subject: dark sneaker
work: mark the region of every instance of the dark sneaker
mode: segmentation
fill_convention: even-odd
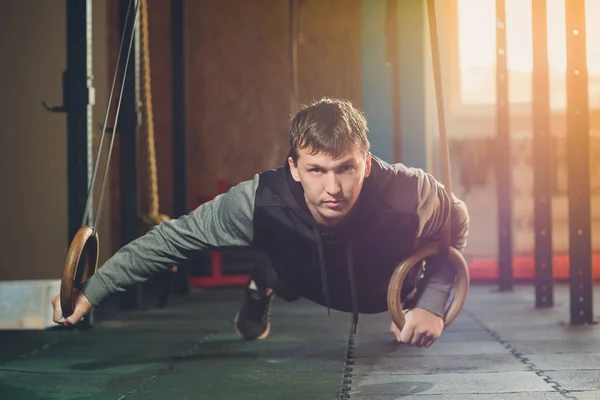
[[[246,288],[246,292],[244,304],[235,317],[234,326],[239,336],[246,340],[261,340],[268,337],[270,330],[270,310],[273,297],[273,293],[267,295],[264,290],[260,290],[251,279]]]

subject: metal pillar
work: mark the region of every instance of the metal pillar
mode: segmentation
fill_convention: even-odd
[[[504,291],[513,290],[512,249],[512,192],[510,139],[509,118],[509,100],[506,37],[506,23],[505,0],[496,0],[496,54],[497,66],[496,70],[497,110],[497,129],[496,146],[497,152],[496,165],[498,211],[498,231],[499,290]]]
[[[45,102],[41,103],[48,111],[60,113],[65,112],[67,116],[67,161],[68,243],[70,243],[81,226],[89,189],[91,197],[92,193],[90,186],[93,168],[93,138],[92,133],[93,107],[95,103],[95,93],[93,85],[92,64],[92,1],[66,0],[66,17],[67,27],[66,31],[67,59],[66,69],[63,73],[63,106],[53,106]],[[78,326],[79,330],[93,327],[94,316],[93,309]],[[91,222],[94,214],[91,203],[85,223]]]
[[[550,109],[548,53],[546,0],[532,0],[532,16],[533,84],[532,88],[533,138],[532,154],[533,158],[534,208],[535,256],[535,301],[536,307],[553,307],[552,224],[552,160],[551,155],[552,135],[550,131]]]
[[[186,149],[186,129],[185,74],[185,0],[171,0],[172,58],[172,88],[173,142],[173,179],[174,201],[174,216],[178,217],[188,212],[187,207],[187,197],[186,162],[187,158]]]
[[[387,62],[391,70],[392,115],[393,127],[393,148],[394,162],[402,162],[402,133],[400,112],[401,114],[400,93],[399,51],[399,41],[398,37],[399,33],[398,22],[398,0],[387,0],[386,17],[387,55]]]
[[[585,0],[571,0],[566,3],[566,10],[567,88],[567,155],[568,177],[569,219],[570,298],[571,325],[591,324],[594,320],[593,309],[592,267],[591,233],[589,141],[589,125],[588,82],[586,48]]]
[[[124,85],[122,101],[118,119],[117,130],[119,137],[119,154],[120,186],[119,190],[120,202],[121,230],[121,241],[124,245],[139,237],[140,222],[139,224],[138,183],[138,131],[141,124],[141,111],[137,104],[140,104],[139,75],[140,45],[139,22],[134,22],[138,14],[136,10],[137,0],[119,0],[119,14],[120,34],[126,28],[123,37],[123,43],[119,69],[121,85]],[[121,308],[126,309],[140,308],[142,303],[142,285],[134,285],[121,294]],[[127,53],[130,47],[131,35],[134,35],[134,41],[129,61],[127,65]]]
[[[67,166],[68,188],[68,240],[69,244],[81,226],[93,168],[92,114],[95,98],[92,70],[92,5],[91,0],[81,1],[67,0],[67,33],[66,37],[67,51],[67,65],[63,75],[63,106],[53,106],[43,101],[44,108],[53,112],[67,112]],[[93,215],[93,209],[90,205],[89,217]]]
[[[179,217],[187,213],[187,179],[186,164],[187,160],[186,145],[186,117],[185,82],[185,0],[171,0],[171,32],[172,80],[172,137],[173,175],[174,217]],[[180,266],[176,273],[174,289],[177,293],[184,294],[189,292],[188,272],[186,266]]]

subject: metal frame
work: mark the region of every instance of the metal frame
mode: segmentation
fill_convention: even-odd
[[[141,100],[139,86],[140,78],[140,44],[139,23],[135,24],[135,31],[133,31],[136,14],[134,4],[136,0],[119,0],[119,28],[121,35],[125,26],[127,27],[123,37],[122,53],[119,66],[120,82],[123,86],[123,94],[117,129],[119,137],[119,167],[120,185],[119,190],[121,225],[121,244],[126,244],[139,237],[140,224],[139,217],[138,148],[139,127],[141,123],[141,111],[138,105]],[[131,309],[140,308],[142,303],[142,285],[134,285],[120,295],[122,309]],[[125,65],[132,33],[134,36],[134,42],[124,81]],[[131,2],[131,8],[128,13]]]
[[[67,29],[66,36],[67,56],[66,69],[63,73],[63,104],[59,106],[53,106],[45,102],[42,103],[48,111],[67,114],[67,156],[68,212],[68,242],[70,243],[81,226],[90,184],[93,167],[92,113],[95,102],[95,94],[93,84],[92,59],[92,1],[67,0],[66,14]],[[93,214],[93,209],[90,204],[89,220]]]
[[[63,73],[63,105],[54,107],[46,102],[41,103],[49,111],[59,113],[66,113],[67,127],[67,166],[68,244],[72,241],[81,227],[88,195],[92,196],[93,192],[90,186],[93,170],[93,138],[92,131],[93,109],[95,102],[95,91],[93,85],[92,56],[92,1],[66,0],[66,40],[67,54],[66,69]],[[83,322],[78,325],[80,329],[92,328],[94,321],[93,309],[84,317]],[[92,204],[90,204],[86,220],[82,223],[91,223],[94,214]]]
[[[567,139],[569,219],[570,301],[570,318],[573,325],[589,324],[594,323],[593,308],[593,293],[589,159],[589,118],[587,61],[585,0],[573,0],[565,7],[566,19],[567,73]],[[533,95],[534,165],[536,300],[536,307],[549,307],[553,305],[552,238],[551,202],[553,186],[551,115],[549,93],[549,75],[547,59],[548,46],[547,39],[546,0],[532,0],[533,59],[534,67],[532,91]],[[496,167],[498,184],[499,222],[499,277],[498,282],[500,290],[511,290],[513,286],[512,257],[512,203],[511,190],[509,104],[507,66],[506,59],[505,0],[496,0],[497,108]]]
[[[497,66],[496,70],[497,96],[497,113],[496,120],[497,126],[496,139],[497,157],[495,161],[495,166],[497,182],[498,210],[498,261],[499,275],[498,284],[501,291],[513,290],[513,275],[512,222],[512,180],[511,173],[510,128],[509,101],[506,40],[506,23],[505,0],[496,0],[496,48]]]
[[[172,12],[171,17],[172,40],[171,43],[172,47],[171,51],[172,61],[172,90],[173,156],[173,164],[174,216],[178,217],[188,212],[187,207],[187,186],[186,163],[187,158],[186,147],[186,132],[185,67],[185,0],[171,0],[171,7]]]
[[[547,19],[546,0],[532,0],[532,40],[533,62],[532,85],[533,141],[532,151],[533,165],[534,230],[535,240],[534,246],[535,262],[535,301],[536,307],[552,307],[554,302],[553,291],[553,285],[552,212],[553,169],[552,164],[552,135],[550,129],[550,105],[548,51]]]
[[[172,140],[173,186],[173,207],[174,217],[182,216],[188,212],[187,203],[187,177],[186,166],[187,162],[186,141],[186,120],[185,75],[185,0],[171,0],[171,32],[172,82]],[[183,265],[178,268],[174,281],[174,288],[177,293],[184,294],[189,292],[188,268]]]
[[[566,18],[567,78],[567,140],[569,219],[570,298],[571,325],[588,324],[594,322],[593,307],[593,289],[591,235],[589,140],[589,118],[585,4],[585,0],[570,0],[565,8]]]

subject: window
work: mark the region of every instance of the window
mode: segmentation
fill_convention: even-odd
[[[458,44],[458,75],[461,106],[469,106],[494,105],[496,93],[495,70],[496,63],[495,50],[495,0],[456,0],[457,8],[457,19],[456,24]],[[532,97],[532,25],[531,1],[517,0],[506,0],[507,61],[509,72],[509,94],[511,104],[523,104],[529,107]],[[551,107],[556,110],[564,110],[566,106],[566,44],[565,21],[565,0],[547,0],[548,45],[548,55],[550,79]],[[590,108],[600,108],[600,24],[593,23],[600,19],[600,0],[586,0],[587,60],[588,64]]]

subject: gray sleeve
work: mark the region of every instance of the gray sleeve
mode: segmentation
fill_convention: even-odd
[[[419,218],[418,241],[423,242],[434,240],[438,240],[446,221],[451,216],[452,220],[451,233],[451,245],[462,252],[467,242],[469,218],[467,208],[464,202],[453,196],[452,202],[449,201],[449,197],[443,186],[430,175],[423,173],[419,180],[417,213]],[[452,266],[447,264],[432,267],[434,272],[425,278],[425,287],[416,303],[416,307],[422,308],[442,317],[455,280],[455,273]]]
[[[105,298],[114,293],[124,291],[127,286],[140,283],[208,249],[233,246],[246,246],[251,244],[253,239],[253,215],[256,189],[258,185],[259,175],[255,175],[253,179],[241,183],[233,187],[227,192],[200,206],[188,214],[177,219],[166,221],[155,227],[146,234],[124,246],[114,255],[90,278],[86,282],[82,290],[91,303],[95,306],[99,305]]]

